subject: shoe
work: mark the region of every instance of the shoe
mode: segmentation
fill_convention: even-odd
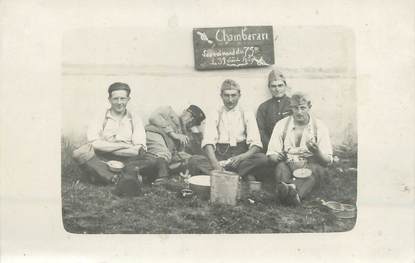
[[[282,182],[278,184],[276,188],[277,199],[282,203],[285,203],[286,199],[288,195],[288,191],[289,189],[287,184],[283,182]]]
[[[125,176],[119,179],[115,185],[115,189],[111,192],[114,194],[118,196],[125,197],[130,197],[137,196],[141,194],[141,186],[137,179],[138,178]]]
[[[296,207],[301,205],[301,201],[295,186],[294,184],[288,184],[288,191],[287,200],[288,204]]]

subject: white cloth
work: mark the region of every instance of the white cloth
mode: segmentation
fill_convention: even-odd
[[[141,118],[135,116],[130,112],[128,113],[120,120],[115,119],[111,114],[109,110],[105,111],[107,112],[98,116],[92,121],[88,127],[87,134],[87,138],[88,142],[92,142],[99,139],[104,140],[110,142],[123,142],[128,143],[134,145],[140,145],[145,148],[146,146],[146,137],[143,124]]]
[[[300,143],[299,147],[296,147],[295,140],[295,129],[294,122],[292,117],[287,117],[277,122],[272,133],[269,144],[267,154],[268,155],[283,153],[283,151],[290,153],[297,153],[299,152],[306,153],[309,155],[313,154],[307,149],[306,142],[311,139],[315,138],[313,126],[314,121],[316,126],[317,132],[317,140],[316,142],[320,150],[323,154],[327,155],[332,159],[333,152],[328,129],[323,122],[310,116],[310,121],[304,129],[302,137]],[[291,121],[288,125],[285,140],[283,146],[283,136],[284,130],[286,126],[287,121]]]
[[[244,109],[238,105],[234,109],[229,110],[224,106],[207,115],[206,120],[203,140],[201,146],[203,147],[209,144],[214,146],[218,143],[227,143],[234,147],[239,142],[245,141],[251,148],[254,144],[262,149],[262,145],[256,120],[253,112]]]

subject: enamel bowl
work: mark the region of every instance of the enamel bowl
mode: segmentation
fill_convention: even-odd
[[[117,173],[121,172],[124,167],[124,164],[122,162],[113,160],[112,161],[108,161],[107,164],[108,167],[110,171]]]

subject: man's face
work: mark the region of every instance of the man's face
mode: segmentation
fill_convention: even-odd
[[[281,97],[285,95],[286,91],[286,86],[283,81],[271,81],[269,84],[269,89],[273,97]]]
[[[226,108],[229,110],[233,109],[238,103],[239,100],[241,95],[239,90],[225,90],[223,91],[222,92],[221,97]]]
[[[309,118],[309,113],[310,107],[308,103],[304,102],[305,103],[291,105],[291,108],[293,113],[293,117],[295,121],[295,122],[305,124],[308,122]]]
[[[123,90],[117,90],[112,92],[110,97],[109,100],[109,101],[111,105],[111,109],[116,113],[117,113],[121,114],[125,112],[126,108],[127,105],[130,98],[130,97],[127,96],[127,91]]]
[[[185,110],[184,110],[180,117],[183,124],[187,129],[191,128],[191,127],[193,124],[193,118],[194,120],[193,116],[189,111]]]

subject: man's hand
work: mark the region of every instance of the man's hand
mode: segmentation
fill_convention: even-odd
[[[306,142],[306,145],[309,151],[311,152],[325,165],[329,164],[332,161],[331,156],[322,152],[314,140],[311,140]]]
[[[306,142],[306,145],[309,151],[313,153],[317,153],[319,152],[319,148],[317,144],[312,140],[310,140]]]
[[[170,136],[174,139],[178,141],[181,145],[186,146],[189,142],[190,141],[188,137],[188,136],[182,134],[178,134],[178,133],[173,132],[169,134],[171,135]]]
[[[214,171],[215,170],[224,171],[224,169],[221,165],[220,166],[218,162],[215,162],[217,163],[212,165]]]
[[[142,146],[140,146],[138,150],[138,156],[141,157],[145,155],[146,151],[144,147]]]
[[[218,161],[215,155],[215,151],[213,145],[207,144],[204,148],[206,155],[208,158],[211,165],[214,170],[218,170],[222,171],[225,169],[221,166],[220,166]]]
[[[279,153],[270,155],[267,156],[269,161],[273,163],[276,163],[282,161],[286,158],[284,154],[282,153]]]
[[[235,156],[229,159],[229,164],[227,165],[235,169],[236,168],[238,167],[241,162],[242,161],[246,159],[247,158],[244,154],[240,154],[240,155]]]
[[[92,142],[92,143],[94,150],[96,150],[104,152],[113,152],[130,148],[132,144],[128,144],[124,142],[111,142],[104,140],[99,139],[101,140],[96,140]]]

